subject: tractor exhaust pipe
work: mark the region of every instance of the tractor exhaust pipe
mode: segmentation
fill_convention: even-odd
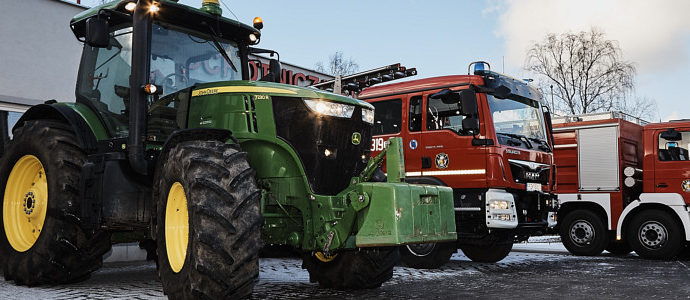
[[[148,9],[152,4],[152,0],[139,0],[133,15],[132,57],[130,83],[129,116],[129,135],[127,144],[129,161],[130,165],[135,172],[144,175],[148,174],[148,162],[145,157],[145,147],[147,120],[147,100],[148,96],[142,87],[147,84],[149,80],[149,71],[150,44],[151,22]]]

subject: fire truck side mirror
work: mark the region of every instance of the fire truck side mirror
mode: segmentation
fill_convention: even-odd
[[[660,137],[668,141],[678,141],[682,140],[682,137],[681,132],[674,130],[676,129],[671,128],[667,130],[660,133]]]
[[[110,37],[109,34],[109,26],[106,19],[97,16],[89,18],[86,22],[86,26],[85,43],[90,46],[98,48],[104,48],[109,46]]]
[[[461,110],[462,115],[469,116],[476,116],[478,113],[478,109],[476,97],[476,93],[473,90],[468,89],[461,91],[460,96],[461,106]],[[464,128],[464,123],[463,126]]]
[[[479,133],[479,119],[476,117],[472,116],[466,118],[462,120],[462,126],[463,130],[471,133],[475,135]]]

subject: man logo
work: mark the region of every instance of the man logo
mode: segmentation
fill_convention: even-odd
[[[358,132],[354,132],[352,135],[351,141],[353,145],[359,145],[361,141],[361,134]]]
[[[448,155],[444,153],[440,153],[436,155],[435,161],[437,168],[442,169],[444,169],[448,167],[449,159]]]

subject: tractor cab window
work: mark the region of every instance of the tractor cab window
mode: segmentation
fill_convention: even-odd
[[[84,101],[100,114],[109,132],[115,137],[126,137],[128,133],[127,127],[128,121],[127,116],[129,96],[129,79],[131,70],[132,32],[131,27],[115,30],[111,35],[110,46],[106,48],[97,48],[86,45],[82,57],[77,88],[77,94],[80,101]]]
[[[421,131],[422,127],[422,96],[415,96],[410,98],[409,105],[409,131],[414,132]]]
[[[427,130],[450,130],[461,135],[471,135],[471,133],[464,131],[462,127],[462,122],[464,117],[461,113],[461,108],[460,103],[447,104],[440,98],[435,98],[427,97],[427,117],[426,126]]]
[[[394,100],[388,100],[371,103],[375,108],[375,113],[374,124],[372,132],[373,135],[394,134],[400,132],[402,115],[402,103],[401,99],[396,99]]]
[[[232,62],[228,63],[216,47],[212,38],[208,36],[179,30],[172,26],[154,24],[151,45],[150,82],[163,87],[163,96],[167,95],[196,84],[220,81],[241,80],[241,61],[238,45],[231,41],[216,38]]]
[[[684,131],[680,131],[675,135],[666,136],[666,138],[662,137],[663,133],[659,135],[659,141],[658,156],[660,161],[685,161],[690,160],[689,152],[688,149],[690,149],[690,132]]]

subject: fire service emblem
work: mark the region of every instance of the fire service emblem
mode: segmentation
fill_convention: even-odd
[[[449,162],[449,158],[447,154],[443,153],[436,154],[435,161],[437,168],[442,169],[448,168],[447,167]]]
[[[683,181],[681,185],[683,190],[683,191],[688,192],[690,192],[690,179],[687,179]]]

